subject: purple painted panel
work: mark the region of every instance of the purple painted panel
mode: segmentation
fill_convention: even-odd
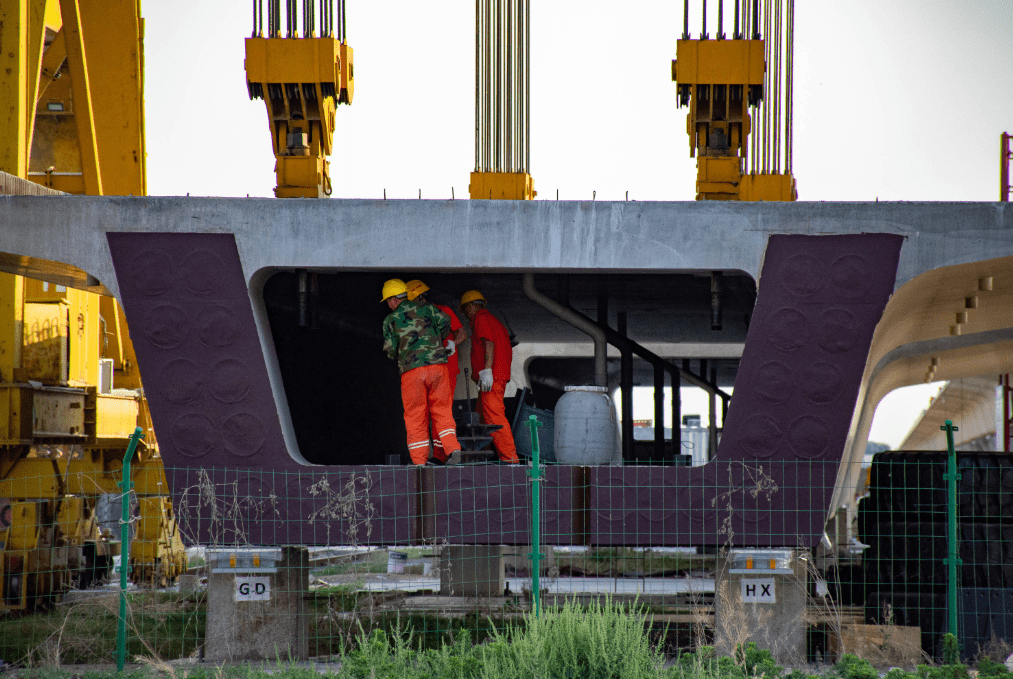
[[[334,468],[308,467],[282,469],[202,468],[198,467],[167,469],[167,478],[173,491],[175,512],[186,543],[223,544],[407,544],[413,539],[411,530],[418,470],[406,467],[363,466]]]
[[[167,234],[109,233],[108,239],[123,303],[144,381],[145,391],[156,424],[162,457],[166,466],[221,466],[266,467],[289,461],[285,448],[244,277],[232,234]]]
[[[587,468],[574,466],[551,466],[544,469],[541,490],[541,540],[542,544],[577,545],[587,544],[586,510],[588,493],[587,484]]]
[[[699,468],[592,468],[590,479],[590,528],[592,544],[787,546],[814,545],[821,536],[874,331],[893,289],[902,237],[885,234],[838,236],[770,236],[754,311],[716,461]]]
[[[424,533],[426,539],[468,544],[531,544],[531,491],[526,467],[492,465],[485,466],[452,467],[423,470],[424,513],[432,519]],[[543,544],[584,544],[586,540],[584,509],[586,505],[586,468],[569,466],[545,467],[541,489],[541,527]]]
[[[435,470],[434,485],[435,538],[457,544],[529,544],[531,539],[531,502],[530,487],[525,468],[515,465],[452,466]]]
[[[234,237],[230,234],[167,234],[109,233],[108,240],[126,314],[168,479],[185,538],[202,542],[271,544],[402,543],[411,542],[418,482],[417,469],[381,467],[312,467],[295,464],[286,449]]]

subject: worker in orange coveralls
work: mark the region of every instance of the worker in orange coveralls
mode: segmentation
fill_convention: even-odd
[[[433,303],[434,306],[448,316],[450,320],[450,332],[443,343],[449,354],[447,364],[449,382],[450,386],[449,391],[451,402],[451,409],[459,371],[457,348],[467,337],[462,324],[455,313],[450,307]],[[423,281],[415,279],[406,283],[408,300],[423,304],[429,303],[426,294],[430,289]],[[433,440],[433,456],[437,463],[445,462],[449,459],[439,438]],[[433,431],[437,431],[434,424]]]
[[[505,415],[504,395],[506,385],[509,381],[512,358],[512,349],[508,332],[495,316],[485,308],[486,300],[478,290],[469,290],[462,295],[460,308],[472,324],[471,347],[471,364],[473,376],[480,388],[478,409],[484,423],[502,425],[500,429],[492,433],[493,443],[502,463],[519,463],[510,424]]]
[[[430,304],[421,304],[407,299],[407,286],[401,279],[392,279],[384,282],[381,301],[386,302],[391,311],[383,323],[384,352],[397,363],[401,374],[401,387],[408,448],[413,463],[417,465],[427,464],[429,443],[429,425],[431,420],[444,449],[453,453],[459,451],[461,447],[456,436],[456,426],[452,413],[452,399],[446,365],[448,355],[443,341],[449,332],[450,322],[447,316]],[[432,464],[441,465],[443,461],[435,460]]]

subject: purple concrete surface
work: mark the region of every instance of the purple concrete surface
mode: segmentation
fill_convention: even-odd
[[[497,466],[424,470],[426,482],[411,468],[299,466],[286,451],[235,240],[231,234],[108,233],[108,242],[129,327],[141,329],[133,340],[176,509],[187,540],[260,544],[393,544],[433,539],[455,543],[525,543],[530,540],[530,498],[526,469]],[[888,233],[838,236],[771,235],[766,251],[757,300],[717,458],[705,467],[599,467],[581,471],[557,467],[547,474],[543,506],[545,542],[572,545],[577,537],[594,545],[663,545],[810,546],[819,540],[858,393],[873,332],[893,288],[902,238]]]

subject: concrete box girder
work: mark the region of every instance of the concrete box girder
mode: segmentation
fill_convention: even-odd
[[[0,269],[50,280],[59,277],[124,297],[108,244],[130,234],[222,234],[235,242],[237,283],[252,303],[253,322],[274,391],[274,405],[283,430],[288,418],[260,292],[265,280],[276,270],[303,267],[323,270],[426,271],[644,272],[742,271],[759,280],[761,298],[764,282],[759,276],[770,235],[841,235],[871,233],[903,235],[895,289],[941,267],[982,266],[984,261],[1013,256],[1013,209],[998,203],[681,203],[513,201],[283,201],[252,199],[15,197],[0,199]],[[902,346],[872,341],[877,363],[866,367],[846,447],[856,451],[863,436],[860,419],[877,400],[873,372],[896,351],[897,360],[910,359],[901,349],[938,338],[901,333]],[[923,304],[891,312],[892,301],[884,317],[898,323],[910,314],[926,314]],[[284,432],[288,449],[294,453],[290,432]],[[891,335],[881,323],[877,338]]]

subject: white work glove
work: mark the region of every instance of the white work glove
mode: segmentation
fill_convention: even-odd
[[[490,392],[494,383],[492,371],[491,369],[484,369],[479,372],[479,387],[482,392]]]
[[[456,346],[454,340],[447,340],[446,345],[447,354],[448,358],[454,355],[456,351]]]

